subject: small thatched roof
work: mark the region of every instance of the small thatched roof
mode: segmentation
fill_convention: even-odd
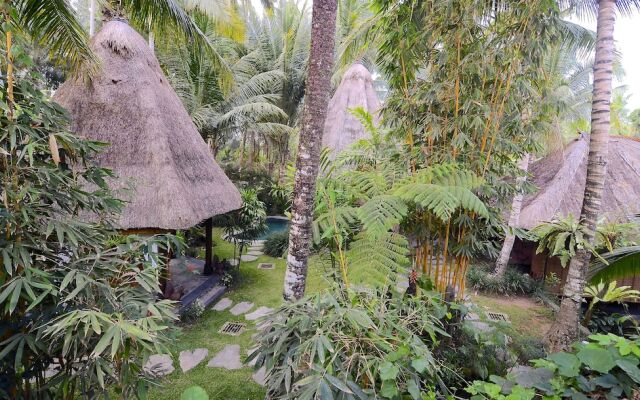
[[[377,113],[380,108],[380,102],[374,89],[373,82],[370,72],[362,65],[358,63],[350,67],[344,75],[335,93],[329,103],[324,129],[322,145],[332,149],[333,156],[348,148],[353,143],[368,136],[360,122],[348,110],[359,106],[374,116],[374,121],[378,119]]]
[[[86,138],[111,143],[95,160],[99,165],[112,169],[118,176],[117,181],[110,182],[113,189],[118,190],[133,186],[133,191],[123,191],[122,198],[128,202],[118,222],[120,229],[182,229],[190,227],[212,216],[228,212],[241,207],[240,193],[218,165],[179,99],[162,72],[155,56],[143,38],[124,21],[112,21],[105,24],[92,40],[92,47],[101,61],[101,68],[89,84],[79,79],[66,81],[55,94],[55,100],[70,111],[72,122],[72,131]]]
[[[552,154],[533,163],[529,169],[532,176],[532,182],[539,190],[524,197],[518,226],[522,228],[530,229],[555,217],[565,217],[570,213],[578,218],[581,211],[586,181],[588,147],[587,136],[582,136],[569,144],[563,151]],[[627,221],[634,215],[640,213],[640,142],[632,138],[610,136],[608,160],[601,214],[611,221]]]

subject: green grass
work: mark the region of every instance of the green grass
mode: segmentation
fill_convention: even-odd
[[[264,399],[265,391],[251,379],[253,369],[248,366],[234,371],[218,368],[206,367],[207,362],[227,344],[239,344],[241,348],[241,359],[246,358],[247,350],[253,347],[251,336],[256,332],[254,322],[244,320],[244,315],[234,316],[227,311],[219,312],[207,310],[201,319],[192,325],[184,328],[177,339],[171,345],[176,370],[161,381],[160,386],[150,391],[149,399],[177,400],[185,389],[194,385],[199,385],[207,391],[211,400],[218,399]],[[243,301],[249,301],[255,304],[254,309],[260,306],[277,307],[282,303],[282,291],[286,260],[262,256],[255,261],[242,263],[240,269],[240,278],[225,295],[233,300],[234,304]],[[197,348],[208,348],[209,356],[197,367],[185,373],[180,370],[177,357],[181,350],[191,350]],[[326,286],[323,278],[324,270],[317,258],[313,257],[310,262],[307,285],[307,293],[318,291]],[[238,337],[218,334],[219,330],[226,321],[239,321],[247,323],[248,329]],[[216,229],[214,233],[215,241],[215,254],[222,258],[230,258],[233,253],[233,245],[220,239],[220,230]],[[261,270],[256,267],[261,262],[271,262],[276,264],[275,270]]]

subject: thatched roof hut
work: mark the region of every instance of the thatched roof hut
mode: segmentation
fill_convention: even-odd
[[[72,121],[72,131],[86,138],[111,143],[106,149],[96,157],[97,163],[114,171],[119,178],[110,185],[116,190],[132,187],[130,191],[123,191],[121,197],[128,202],[118,222],[119,228],[124,230],[143,229],[182,229],[190,227],[206,219],[241,207],[240,193],[218,165],[179,99],[164,75],[154,54],[140,35],[126,23],[121,21],[109,21],[92,40],[92,47],[101,62],[101,70],[87,83],[79,79],[66,81],[57,91],[54,99],[70,111]]]
[[[586,181],[588,149],[587,136],[581,136],[566,147],[564,151],[555,153],[533,163],[530,167],[532,182],[539,190],[524,197],[519,223],[519,227],[529,229],[557,217],[565,217],[571,212],[577,219],[580,214]],[[611,221],[626,221],[631,217],[640,212],[640,141],[629,137],[611,136],[609,142],[609,152],[601,214]]]
[[[329,103],[324,129],[322,145],[333,150],[332,155],[334,156],[346,149],[353,143],[368,136],[360,122],[348,110],[359,106],[373,115],[376,121],[378,117],[377,113],[380,108],[380,103],[374,88],[371,74],[362,64],[356,63],[347,70]]]

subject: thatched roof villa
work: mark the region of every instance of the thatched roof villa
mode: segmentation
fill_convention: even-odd
[[[322,145],[333,150],[331,154],[334,157],[355,142],[368,136],[359,120],[350,113],[349,109],[360,107],[374,116],[374,121],[378,119],[377,113],[380,108],[380,102],[375,91],[371,74],[362,64],[356,63],[347,70],[329,103],[323,136]]]
[[[96,157],[97,164],[114,170],[118,178],[109,184],[116,190],[125,189],[120,196],[128,202],[117,222],[119,228],[125,231],[151,232],[189,228],[216,215],[225,213],[242,207],[240,193],[217,164],[181,102],[164,75],[154,54],[141,35],[125,22],[115,20],[105,23],[92,40],[92,47],[101,62],[100,69],[89,83],[79,79],[68,80],[56,92],[54,99],[69,111],[72,119],[72,131],[83,137],[109,143],[108,147]]]
[[[580,214],[586,181],[588,147],[587,136],[580,136],[560,151],[534,162],[530,165],[531,181],[539,190],[524,197],[518,227],[528,230],[555,217],[565,217],[571,213],[577,218]],[[611,136],[609,142],[609,151],[606,180],[603,194],[601,215],[611,222],[625,222],[640,212],[640,141],[634,138]],[[511,256],[511,262],[518,264],[530,265],[532,276],[540,278],[546,277],[549,273],[554,273],[564,282],[568,268],[562,268],[558,259],[541,254],[535,255],[536,243],[516,241]],[[640,274],[617,283],[640,289]]]

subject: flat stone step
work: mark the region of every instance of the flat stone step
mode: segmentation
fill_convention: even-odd
[[[257,384],[261,386],[265,386],[266,382],[266,369],[263,365],[261,368],[257,370],[253,375],[252,373],[252,378]]]
[[[175,370],[171,356],[167,354],[156,354],[150,356],[147,362],[143,368],[146,372],[157,377],[164,376],[170,374]]]
[[[265,254],[261,251],[253,250],[254,251],[250,251],[246,254],[249,255],[258,257],[263,255]]]
[[[272,308],[262,306],[257,309],[251,313],[245,315],[246,320],[256,320],[262,317],[266,316],[270,314],[274,311]]]
[[[253,255],[242,255],[241,258],[242,261],[247,262],[251,262],[257,260],[257,257]]]
[[[212,307],[213,310],[218,311],[223,311],[230,307],[233,303],[234,302],[230,299],[228,298],[224,298],[220,300]]]
[[[242,364],[240,360],[240,346],[236,344],[232,345],[227,345],[218,353],[211,359],[207,365],[209,367],[214,367],[223,368],[231,370],[242,368]]]
[[[202,362],[206,358],[208,354],[208,349],[204,348],[198,348],[191,351],[187,350],[181,351],[179,355],[179,363],[183,373],[188,371],[192,369]]]
[[[254,304],[250,302],[242,302],[237,304],[229,310],[233,315],[237,316],[243,314],[247,312],[253,308]]]

